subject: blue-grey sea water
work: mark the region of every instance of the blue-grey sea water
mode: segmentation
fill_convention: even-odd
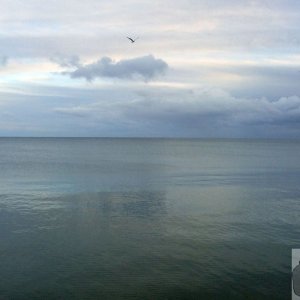
[[[300,142],[283,140],[218,140],[184,139],[10,138],[0,138],[0,299],[206,299],[291,299],[291,248],[300,248]]]

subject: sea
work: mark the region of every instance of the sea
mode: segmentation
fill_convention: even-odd
[[[300,140],[204,139],[82,138],[0,138],[0,299],[152,299],[291,299],[291,250],[300,248]]]

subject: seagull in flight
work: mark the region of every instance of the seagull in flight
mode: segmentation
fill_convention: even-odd
[[[130,43],[134,43],[138,38],[138,37],[134,39],[130,37],[126,37],[132,42]]]

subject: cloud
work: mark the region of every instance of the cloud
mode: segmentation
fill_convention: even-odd
[[[225,2],[221,0],[205,0],[201,1],[193,0],[178,1],[166,0],[162,6],[158,0],[146,0],[141,2],[134,0],[126,1],[125,7],[122,0],[117,0],[111,3],[105,1],[87,0],[83,2],[79,0],[66,0],[61,3],[50,1],[41,5],[35,0],[29,0],[21,5],[19,0],[2,0],[3,4],[0,14],[1,26],[0,42],[2,51],[12,56],[25,57],[48,57],[54,52],[78,53],[82,56],[87,55],[94,56],[99,55],[99,51],[113,55],[127,54],[136,55],[142,49],[148,53],[160,52],[163,57],[175,52],[179,58],[183,55],[189,55],[193,50],[199,53],[204,50],[242,49],[242,52],[266,51],[271,47],[270,52],[281,54],[285,51],[298,51],[299,45],[299,12],[300,5],[298,0],[275,1],[265,0],[229,0]],[[142,36],[138,47],[126,47],[125,35],[132,32]]]
[[[34,107],[35,117],[27,118],[39,128],[53,129],[53,124],[64,134],[77,134],[79,129],[91,123],[90,132],[86,131],[86,136],[95,133],[110,135],[112,126],[118,126],[115,132],[120,135],[126,130],[130,131],[129,124],[135,125],[131,132],[140,128],[140,133],[159,132],[163,135],[197,135],[220,134],[223,129],[229,135],[235,130],[243,130],[246,135],[255,127],[260,129],[257,134],[267,133],[268,126],[279,126],[289,134],[299,129],[298,96],[280,97],[284,95],[300,95],[300,59],[299,52],[300,0],[225,0],[167,0],[162,3],[158,0],[133,0],[123,1],[73,0],[41,2],[37,0],[2,0],[0,38],[1,49],[0,60],[1,81],[0,85],[1,105],[7,106],[13,114],[20,107],[18,117],[22,121],[26,116],[25,107],[21,106],[22,101],[13,108],[10,98],[18,96],[7,94],[12,90],[18,93],[25,88],[28,92],[22,96],[31,113]],[[31,105],[32,98],[29,94],[35,89],[48,93],[48,97]],[[127,81],[104,80],[91,86],[73,78],[82,78],[86,80],[101,78],[132,79]],[[138,91],[141,85],[136,79],[149,81],[168,70],[168,77],[146,85],[142,84],[144,92]],[[130,34],[141,38],[133,45],[125,38]],[[213,89],[201,89],[205,85],[217,86],[224,91]],[[52,64],[58,64],[65,77],[57,76],[57,67]],[[43,123],[47,112],[50,123]],[[6,53],[9,57],[8,67],[6,57],[1,58]],[[277,130],[269,131],[270,134],[278,134]],[[166,62],[175,68],[169,70]],[[292,102],[295,108],[287,108]],[[146,53],[156,54],[142,57]],[[195,89],[187,91],[188,86]],[[109,125],[104,127],[103,120]],[[170,88],[177,87],[177,91]],[[64,93],[65,98],[59,96]]]
[[[53,55],[55,56],[50,57],[50,61],[54,62],[55,63],[64,68],[77,67],[81,67],[80,60],[80,58],[76,55],[69,56],[65,56],[60,54]]]
[[[68,74],[72,78],[84,78],[89,81],[91,81],[97,78],[105,77],[125,79],[134,79],[141,78],[146,81],[153,79],[156,76],[162,74],[167,70],[168,66],[166,62],[161,59],[157,59],[152,55],[146,55],[148,56],[139,57],[131,59],[121,60],[115,63],[110,57],[104,57],[96,62],[90,64],[78,66],[77,69],[71,72],[63,72],[63,74]]]
[[[110,101],[99,101],[92,103],[66,107],[59,107],[55,109],[57,113],[94,120],[101,128],[101,124],[111,124],[115,127],[126,129],[131,135],[137,127],[146,137],[150,131],[152,135],[173,136],[190,136],[199,137],[203,136],[218,137],[276,137],[295,136],[300,137],[300,96],[279,97],[276,101],[266,98],[248,98],[236,97],[224,90],[215,88],[204,88],[191,90],[166,90],[154,91],[148,90],[139,92],[130,99],[124,100],[110,99]]]
[[[274,100],[266,97],[241,97],[225,90],[213,87],[202,87],[190,89],[179,87],[158,87],[154,89],[152,84],[136,86],[126,85],[101,85],[100,89],[95,85],[85,88],[39,87],[32,85],[28,93],[0,93],[2,111],[8,114],[1,117],[3,129],[6,123],[10,126],[18,125],[19,130],[15,134],[65,136],[134,136],[199,137],[277,137],[300,138],[300,96],[293,96],[279,97]],[[13,117],[9,117],[10,113]]]
[[[2,66],[6,66],[8,61],[8,57],[6,56],[1,56],[0,59],[0,68]]]
[[[215,89],[199,89],[168,94],[161,97],[157,96],[147,96],[139,100],[129,104],[124,109],[124,114],[130,118],[141,120],[152,120],[161,123],[171,123],[179,127],[194,128],[199,130],[211,127],[222,129],[221,126],[230,127],[265,125],[272,125],[289,126],[291,122],[298,124],[300,130],[300,96],[281,97],[274,101],[267,98],[244,98],[236,97],[224,90],[213,88]]]
[[[73,116],[82,117],[86,117],[89,113],[90,115],[90,108],[88,107],[74,106],[76,107],[60,108],[55,108],[54,111],[60,113]]]

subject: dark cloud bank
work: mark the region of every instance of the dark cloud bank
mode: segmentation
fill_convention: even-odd
[[[202,90],[162,91],[145,91],[141,94],[136,94],[132,100],[120,100],[112,99],[108,102],[99,100],[92,103],[77,106],[56,108],[55,112],[71,116],[87,118],[95,121],[96,126],[100,127],[104,124],[114,124],[110,126],[126,129],[131,136],[139,128],[143,134],[148,135],[150,131],[153,135],[172,136],[217,137],[300,137],[300,100],[299,96],[282,97],[274,101],[266,98],[238,98],[223,90],[217,89]]]
[[[80,65],[78,57],[74,57],[68,60],[64,59],[60,59],[52,60],[58,63],[62,66],[67,67],[75,66],[77,68],[73,71],[67,72],[63,72],[64,75],[68,75],[72,78],[83,78],[89,81],[91,81],[95,79],[104,77],[108,78],[131,79],[140,79],[148,81],[159,75],[163,74],[168,68],[168,64],[161,59],[157,59],[152,55],[148,55],[146,56],[121,60],[117,62],[113,61],[110,57],[104,57],[97,61],[93,63],[84,65]]]

